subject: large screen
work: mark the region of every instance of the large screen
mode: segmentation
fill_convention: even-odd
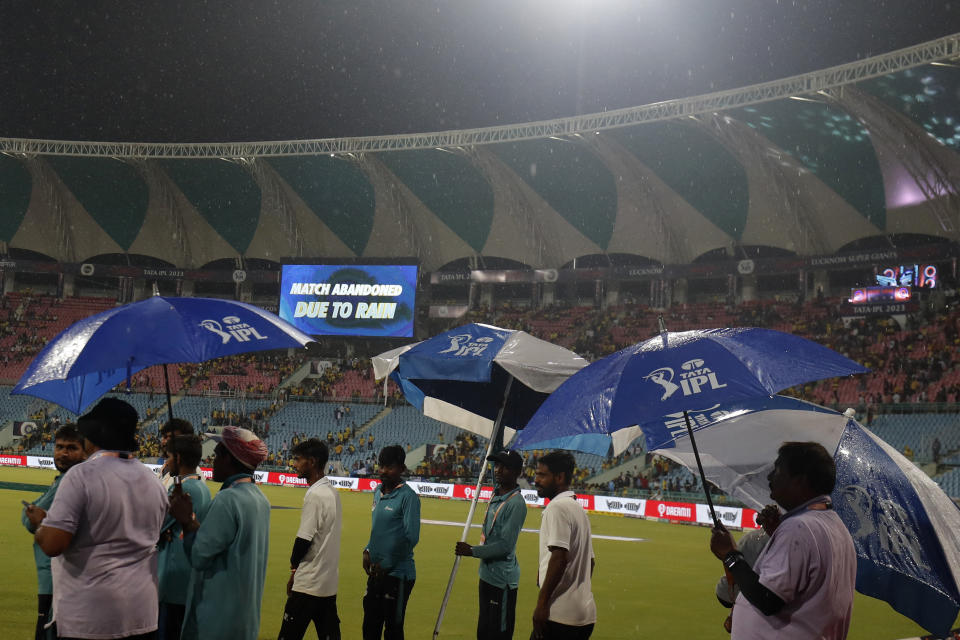
[[[413,332],[417,269],[417,265],[283,265],[282,270],[279,316],[310,335],[328,335],[382,337],[413,337]]]
[[[925,265],[915,264],[884,268],[876,275],[877,285],[884,287],[903,287],[936,288],[938,277],[937,267],[931,264]]]

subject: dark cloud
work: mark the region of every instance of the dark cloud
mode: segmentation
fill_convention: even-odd
[[[0,31],[0,137],[159,141],[261,140],[371,135],[476,127],[552,118],[631,106],[761,82],[862,58],[960,31],[960,16],[952,4],[939,2],[720,0],[553,0],[460,2],[308,0],[259,0],[223,1],[182,0],[166,2],[7,2]]]

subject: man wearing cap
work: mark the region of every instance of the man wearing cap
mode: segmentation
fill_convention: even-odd
[[[42,521],[46,511],[53,502],[59,484],[68,470],[85,459],[82,436],[73,424],[68,424],[58,428],[54,435],[54,465],[60,473],[43,495],[32,503],[25,505],[22,516],[22,522],[30,533],[34,534]],[[41,640],[46,637],[45,626],[50,620],[52,604],[52,587],[51,560],[40,548],[35,541],[33,545],[38,578],[38,619],[35,632],[35,640]]]
[[[158,601],[156,545],[167,506],[166,492],[152,471],[137,460],[134,453],[138,448],[136,432],[138,418],[135,408],[119,399],[105,398],[77,421],[77,428],[83,436],[87,461],[74,467],[63,477],[49,511],[34,536],[44,553],[52,557],[54,611],[60,638],[146,638],[155,636],[158,618]]]
[[[516,557],[516,543],[525,520],[527,508],[516,481],[523,469],[523,458],[515,451],[502,450],[487,457],[494,462],[496,489],[487,508],[482,527],[480,545],[470,545],[465,542],[457,542],[455,549],[455,555],[480,558],[479,575],[479,613],[477,629],[477,640],[510,640],[513,636],[520,569]]]
[[[419,541],[420,529],[420,503],[418,494],[401,479],[406,470],[404,449],[396,444],[382,448],[378,459],[381,483],[374,492],[371,533],[369,541],[363,552],[363,568],[368,576],[367,587],[363,600],[362,636],[364,640],[379,640],[382,633],[385,640],[403,640],[405,610],[416,579],[413,549]]]
[[[267,447],[252,431],[228,425],[220,434],[206,434],[218,443],[214,451],[213,480],[224,484],[210,503],[201,525],[195,516],[191,497],[179,487],[175,487],[170,499],[170,513],[183,527],[185,553],[193,570],[181,635],[184,640],[198,639],[255,640],[259,633],[261,607],[268,555],[270,504],[253,479],[254,470],[267,456]]]

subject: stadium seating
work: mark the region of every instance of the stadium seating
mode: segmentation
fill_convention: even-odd
[[[932,446],[935,439],[939,439],[942,453],[957,451],[960,447],[960,414],[952,413],[915,413],[917,414],[879,415],[868,426],[876,435],[901,452],[908,446],[914,451],[914,461],[918,463],[927,463],[933,461]]]
[[[59,300],[51,296],[33,294],[26,292],[9,292],[0,298],[0,379],[12,382],[20,378],[33,358],[47,342],[76,321],[113,307],[116,301],[108,298],[72,297]]]
[[[845,321],[838,315],[839,298],[800,305],[772,300],[750,301],[733,307],[717,300],[678,304],[663,312],[668,328],[675,331],[720,326],[764,326],[804,336],[840,351],[871,368],[872,374],[806,385],[788,392],[835,408],[857,407],[861,418],[882,438],[901,451],[909,446],[918,465],[931,462],[933,439],[940,441],[943,465],[960,453],[960,414],[955,406],[960,388],[960,310],[911,314],[904,328],[887,319]],[[361,433],[344,443],[344,452],[337,457],[347,470],[370,457],[366,439],[372,434],[377,452],[384,444],[397,443],[416,451],[425,445],[453,443],[461,431],[425,417],[401,400],[394,384],[389,384],[390,410],[375,403],[384,389],[370,374],[369,354],[327,367],[322,375],[309,376],[292,387],[284,383],[304,362],[304,355],[250,354],[205,363],[168,366],[172,393],[178,395],[174,413],[196,424],[217,422],[217,411],[264,434],[276,465],[285,464],[277,455],[297,437],[322,437],[355,426]],[[586,306],[558,306],[538,309],[506,304],[491,309],[479,307],[457,322],[478,321],[526,331],[538,337],[569,347],[593,360],[656,334],[659,311],[637,304],[622,304],[599,310]],[[58,298],[26,292],[9,292],[0,299],[0,377],[9,384],[20,377],[34,354],[52,337],[77,320],[112,307],[114,299],[90,297]],[[133,394],[123,396],[146,418],[143,436],[152,444],[166,415],[162,368],[154,366],[133,376]],[[9,387],[0,387],[0,424],[25,419],[47,406],[49,418],[72,419],[73,415],[33,398],[9,395]],[[604,472],[620,463],[576,453],[582,484],[590,484],[596,476],[601,489],[609,480]],[[699,481],[683,469],[673,468],[656,478],[656,483],[699,489]],[[487,443],[477,437],[470,455],[473,471]],[[349,407],[349,414],[337,421],[334,413],[339,406]],[[536,461],[537,452],[529,452],[527,460]]]
[[[943,490],[946,494],[955,500],[960,499],[960,468],[954,468],[948,472],[934,478],[937,483]]]

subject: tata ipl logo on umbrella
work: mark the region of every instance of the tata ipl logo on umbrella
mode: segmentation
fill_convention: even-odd
[[[198,323],[204,328],[218,335],[221,339],[223,344],[227,344],[231,339],[235,339],[239,342],[248,342],[254,339],[259,340],[265,340],[268,336],[263,336],[258,333],[256,329],[247,323],[241,321],[240,317],[232,316],[227,316],[222,319],[224,324],[212,319],[206,319]]]
[[[438,353],[442,354],[451,353],[454,357],[480,356],[494,340],[490,337],[480,337],[474,340],[472,334],[458,334],[449,338],[450,344],[448,348]]]
[[[682,363],[680,375],[676,376],[674,369],[670,367],[662,367],[648,373],[644,378],[662,387],[663,391],[661,401],[667,400],[678,390],[682,390],[684,396],[696,395],[707,389],[720,389],[728,386],[719,382],[716,373],[706,366],[703,359],[695,358]],[[678,378],[677,382],[673,381]]]
[[[866,546],[871,544],[867,539],[875,535],[881,549],[896,558],[898,565],[930,571],[924,551],[916,534],[918,526],[907,510],[892,497],[874,497],[870,492],[870,488],[859,485],[848,485],[839,491],[839,498],[849,507],[857,521],[855,530],[851,529],[851,534],[858,546]],[[874,481],[873,486],[883,490],[881,483]]]

